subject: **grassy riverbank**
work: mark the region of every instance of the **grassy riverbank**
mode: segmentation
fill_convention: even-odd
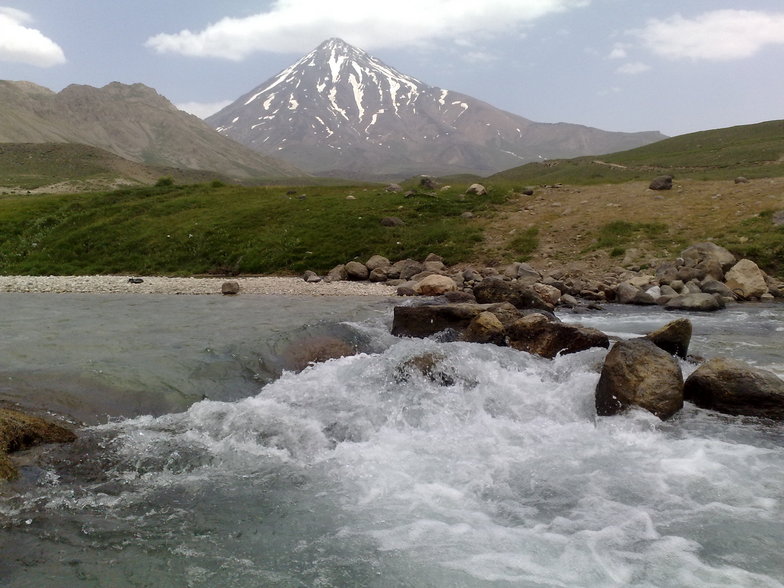
[[[421,258],[436,250],[453,262],[468,260],[482,239],[482,228],[462,214],[483,215],[506,199],[502,191],[483,197],[464,196],[458,189],[410,194],[384,192],[381,186],[347,186],[298,188],[229,186],[213,183],[187,186],[169,185],[73,195],[0,196],[0,271],[5,274],[79,274],[134,273],[181,275],[212,273],[278,274],[313,269],[320,272],[355,258],[366,259],[375,253],[396,259],[408,257]],[[399,226],[382,226],[384,217],[397,217],[406,224]]]
[[[465,195],[466,183],[428,191],[413,185],[414,194],[391,193],[376,185],[335,186],[300,188],[227,186],[217,183],[182,186],[168,185],[83,194],[0,195],[0,273],[7,275],[137,274],[194,275],[213,273],[290,274],[309,269],[322,272],[354,258],[364,260],[377,253],[392,259],[423,258],[431,251],[444,256],[449,264],[468,262],[491,264],[524,259],[544,268],[582,260],[589,269],[621,265],[649,266],[654,259],[675,258],[682,248],[699,240],[713,240],[742,256],[749,256],[772,273],[782,275],[784,254],[784,227],[776,225],[777,212],[784,209],[784,178],[766,178],[739,185],[731,181],[676,180],[674,190],[663,192],[648,191],[646,182],[582,186],[538,186],[530,197],[515,191],[516,185],[502,181],[488,182],[488,196]],[[380,222],[385,217],[399,217],[406,225],[389,227]]]

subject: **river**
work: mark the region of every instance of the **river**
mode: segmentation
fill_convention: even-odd
[[[784,426],[759,419],[725,416],[689,405],[666,423],[641,410],[597,419],[592,396],[606,350],[596,349],[548,360],[489,345],[392,338],[390,332],[392,300],[333,298],[4,294],[0,296],[0,397],[30,408],[45,408],[83,423],[77,443],[33,450],[18,481],[0,486],[0,585],[12,587],[500,587],[617,587],[784,586]],[[690,352],[703,356],[730,355],[784,375],[784,306],[747,304],[712,314],[691,316],[695,331]],[[620,337],[643,335],[680,315],[658,309],[615,306],[604,312],[563,316]],[[291,371],[298,347],[328,336],[350,342],[360,353]],[[424,375],[413,359],[427,355],[436,368]],[[685,376],[695,367],[683,362]]]

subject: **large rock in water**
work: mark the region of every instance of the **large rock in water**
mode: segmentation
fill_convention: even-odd
[[[646,335],[646,338],[652,342],[658,347],[671,354],[679,357],[685,359],[687,356],[693,329],[691,321],[685,318],[681,318],[670,322],[661,328]]]
[[[452,304],[411,306],[395,306],[393,313],[393,323],[391,333],[396,336],[402,336],[424,338],[449,329],[462,333],[479,314],[490,309],[491,305],[482,305],[467,303]]]
[[[531,288],[517,282],[510,282],[500,279],[485,279],[481,283],[474,287],[473,292],[478,303],[489,303],[508,302],[520,309],[536,309],[552,311],[554,307],[546,302]]]
[[[0,480],[11,479],[18,475],[17,469],[6,454],[12,452],[29,448],[40,444],[70,442],[76,440],[76,435],[68,429],[37,417],[31,416],[11,409],[0,409]]]
[[[714,358],[701,365],[686,381],[684,389],[684,398],[700,407],[734,415],[744,415],[784,420],[784,381],[772,372],[754,367],[743,362],[727,358]]]
[[[504,326],[496,314],[487,311],[483,311],[470,322],[463,335],[463,340],[468,342],[479,343],[492,343],[498,345],[504,345],[506,336]]]
[[[665,310],[682,310],[691,311],[710,312],[722,309],[726,306],[720,296],[703,293],[697,294],[687,294],[675,297],[668,301],[664,306]]]
[[[596,414],[603,416],[618,414],[633,406],[641,407],[662,419],[668,419],[683,407],[683,379],[680,366],[675,358],[646,339],[634,339],[616,343],[607,355],[595,393]]]
[[[515,349],[548,358],[553,358],[560,353],[565,354],[574,353],[594,347],[609,348],[609,339],[607,335],[595,329],[585,326],[552,321],[540,314],[531,314],[516,321],[509,326],[506,331],[509,346]]]

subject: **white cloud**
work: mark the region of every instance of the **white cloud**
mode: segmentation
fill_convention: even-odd
[[[59,46],[36,29],[24,25],[32,21],[32,17],[27,13],[17,9],[6,7],[0,7],[0,61],[22,63],[42,67],[48,67],[66,62],[65,55]]]
[[[609,59],[624,59],[627,57],[627,53],[628,45],[621,43],[616,43],[608,56]]]
[[[784,44],[784,13],[779,13],[730,9],[708,12],[689,20],[679,14],[664,20],[653,19],[649,21],[644,29],[629,32],[641,39],[644,45],[655,54],[671,59],[683,59],[723,61],[747,58],[752,56],[768,45]]]
[[[206,118],[222,109],[232,103],[231,99],[226,101],[211,102],[207,103],[203,102],[189,102],[176,104],[177,108],[203,119]]]
[[[616,72],[627,75],[634,75],[642,73],[647,71],[651,69],[649,65],[641,62],[629,62],[617,68]]]
[[[173,34],[159,34],[147,40],[146,45],[160,53],[178,53],[183,55],[241,60],[258,51],[289,53],[309,50],[328,37],[340,37],[365,49],[419,45],[441,40],[453,40],[468,36],[490,33],[508,33],[547,15],[589,5],[590,0],[400,0],[393,2],[371,2],[367,0],[275,0],[269,11],[242,18],[225,18],[197,32],[186,30]]]

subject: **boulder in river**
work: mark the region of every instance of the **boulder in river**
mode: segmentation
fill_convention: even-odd
[[[18,470],[6,454],[38,445],[48,443],[73,442],[77,437],[71,430],[43,419],[10,409],[0,409],[0,480],[14,479],[18,474]]]
[[[607,335],[593,328],[550,320],[542,314],[531,314],[517,320],[508,327],[506,332],[509,347],[547,358],[553,358],[560,353],[565,354],[574,353],[595,347],[609,348],[609,340]]]
[[[658,347],[671,354],[679,357],[683,359],[687,357],[690,341],[692,334],[692,324],[690,320],[686,318],[681,318],[670,322],[661,328],[646,335],[645,338],[651,341]]]
[[[777,420],[784,420],[784,381],[772,372],[755,367],[741,361],[727,358],[714,358],[705,362],[687,378],[684,390],[684,398],[700,407],[734,415],[744,415],[769,418]]]
[[[690,293],[684,295],[678,296],[669,300],[664,307],[667,310],[680,310],[691,311],[710,312],[722,309],[726,306],[722,298],[716,295],[704,293],[694,294]]]
[[[683,407],[683,378],[679,363],[674,357],[648,340],[641,338],[616,342],[606,357],[595,393],[596,412],[600,417],[618,414],[633,406],[641,407],[664,420],[672,416]]]

